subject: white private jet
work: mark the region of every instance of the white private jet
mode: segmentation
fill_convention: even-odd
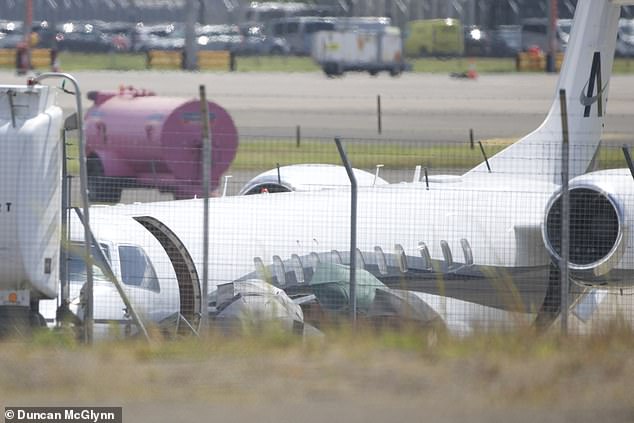
[[[506,317],[501,310],[548,320],[558,312],[558,270],[551,262],[560,256],[560,202],[562,142],[562,115],[557,95],[543,124],[533,132],[460,177],[425,183],[382,184],[360,188],[358,198],[357,266],[366,269],[387,286],[422,293],[428,301],[440,297],[494,311],[492,315]],[[632,0],[580,0],[577,5],[573,26],[556,93],[565,92],[570,150],[569,164],[571,211],[571,231],[570,262],[571,278],[581,284],[623,288],[632,284],[634,238],[629,234],[634,187],[628,170],[590,172],[602,136],[621,5],[634,4]],[[344,189],[216,198],[210,199],[208,272],[210,292],[220,285],[238,281],[265,279],[289,292],[307,292],[316,266],[325,262],[349,264],[350,190]],[[158,321],[176,312],[193,319],[204,309],[200,291],[203,257],[203,200],[197,199],[172,202],[91,207],[91,225],[98,243],[104,246],[115,273],[120,277],[142,316]],[[111,283],[97,279],[95,287],[95,320],[127,320],[125,309]],[[473,319],[483,319],[486,314],[474,313]]]

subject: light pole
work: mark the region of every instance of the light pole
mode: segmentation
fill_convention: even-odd
[[[548,48],[546,66],[546,71],[552,73],[556,71],[556,57],[558,48],[557,43],[557,31],[558,9],[558,4],[557,0],[549,0],[548,27]]]

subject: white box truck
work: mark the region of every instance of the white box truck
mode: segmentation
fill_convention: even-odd
[[[319,31],[314,35],[312,54],[314,59],[328,76],[339,76],[348,71],[356,71],[369,72],[372,76],[381,71],[386,71],[395,77],[404,71],[407,67],[403,59],[402,41],[400,30],[395,27],[386,27],[377,31],[351,30]]]

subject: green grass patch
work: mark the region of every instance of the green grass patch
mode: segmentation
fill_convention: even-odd
[[[432,168],[470,168],[483,161],[479,149],[470,149],[468,144],[459,144],[428,146],[406,146],[402,144],[386,141],[367,143],[346,143],[346,150],[353,166],[360,168],[371,168],[378,164],[383,164],[387,168],[397,169],[404,168],[412,168],[419,164]],[[231,169],[243,170],[275,167],[278,162],[282,165],[304,163],[341,164],[341,159],[334,144],[316,141],[302,141],[301,146],[297,148],[294,141],[267,140],[255,141],[241,143]],[[500,151],[506,144],[495,143],[486,147],[487,154],[492,155]]]
[[[283,56],[254,56],[250,57],[240,57],[236,58],[236,70],[239,72],[315,72],[320,71],[320,67],[309,57]]]
[[[515,60],[512,58],[453,58],[449,59],[429,58],[419,58],[415,59],[410,59],[414,72],[421,73],[459,73],[467,71],[470,65],[474,66],[478,73],[492,73],[515,72]]]
[[[146,70],[146,56],[142,53],[91,53],[61,52],[59,56],[61,66],[64,71],[89,70]],[[515,58],[490,58],[486,57],[470,58],[459,57],[446,59],[430,58],[416,58],[408,59],[416,73],[443,73],[462,72],[466,71],[471,63],[475,64],[478,73],[502,73],[515,72]],[[238,72],[315,72],[320,71],[320,67],[309,57],[285,56],[249,56],[236,58],[236,68]],[[614,72],[623,74],[634,73],[634,58],[616,58],[614,65]]]
[[[88,53],[62,52],[59,54],[60,68],[65,71],[90,70],[119,70],[123,71],[136,70],[146,70],[146,59],[144,54],[134,53],[96,53],[92,54]]]
[[[418,146],[388,141],[362,143],[356,142],[346,143],[346,150],[352,165],[358,168],[370,169],[381,163],[388,169],[407,169],[420,165],[433,169],[467,170],[474,167],[483,161],[481,153],[478,147],[471,149],[468,143]],[[260,140],[256,139],[241,142],[235,159],[229,172],[238,170],[261,170],[274,168],[277,164],[284,165],[312,163],[327,164],[341,164],[341,160],[334,143],[315,140],[303,140],[299,148],[293,140]],[[622,168],[627,167],[621,148],[601,148],[596,169]],[[72,139],[67,142],[68,172],[73,175],[79,174],[77,141]],[[510,144],[511,140],[489,140],[482,142],[488,157],[491,157]]]

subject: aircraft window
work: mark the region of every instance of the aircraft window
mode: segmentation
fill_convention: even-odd
[[[386,259],[382,249],[378,246],[377,245],[374,249],[376,257],[377,264],[379,269],[379,272],[384,275],[388,274],[387,268]]]
[[[332,263],[337,264],[341,264],[343,263],[341,255],[337,250],[332,250],[331,253],[331,257]]]
[[[473,256],[472,251],[470,245],[466,239],[461,239],[461,245],[463,250],[465,262],[465,264],[469,265],[473,264]]]
[[[273,256],[274,271],[279,285],[282,286],[286,285],[286,281],[284,264],[283,263],[280,257],[276,255],[277,256]]]
[[[311,266],[313,267],[313,271],[319,265],[321,261],[320,258],[318,254],[314,252],[311,252],[310,254]]]
[[[68,257],[68,271],[69,279],[75,281],[86,281],[86,268],[83,256],[84,256],[84,244],[72,243],[67,251]],[[107,280],[107,279],[97,262],[93,266],[93,274],[96,279]],[[108,246],[105,244],[99,244],[104,255],[109,262],[110,260],[110,252]],[[97,258],[94,252],[96,248],[93,244],[93,258]]]
[[[356,258],[357,264],[356,262],[356,267],[360,269],[365,269],[365,260],[363,255],[361,251],[357,248],[356,251]]]
[[[404,249],[401,244],[396,244],[395,247],[395,253],[399,268],[402,273],[406,273],[408,271],[408,267],[407,258]]]
[[[290,192],[290,189],[282,185],[275,183],[266,183],[262,184],[258,184],[247,191],[244,195],[250,195],[266,193],[271,193]]]
[[[426,269],[431,269],[431,259],[430,254],[428,248],[424,242],[419,242],[418,246],[418,250],[419,250],[421,256],[425,262],[424,264]]]
[[[294,254],[293,253],[291,260],[292,265],[294,273],[295,273],[297,283],[301,284],[305,282],[305,278],[303,266],[301,260],[298,255]]]
[[[122,278],[122,282],[125,284],[151,290],[156,292],[160,292],[160,288],[157,276],[150,260],[140,247],[132,246],[119,246],[119,256]]]

